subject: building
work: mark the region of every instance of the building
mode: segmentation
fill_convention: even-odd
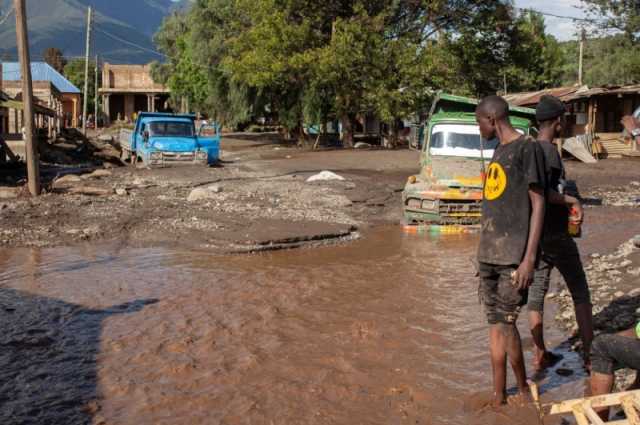
[[[81,111],[80,105],[81,99],[81,91],[62,75],[45,62],[31,62],[31,68],[35,102],[42,106],[58,112],[63,120],[61,124],[64,127],[78,127],[78,122]],[[2,70],[5,92],[14,97],[21,92],[21,75],[20,64],[17,62],[3,62],[2,66]]]
[[[582,135],[586,135],[593,140],[598,142],[592,152],[598,154],[602,153],[610,155],[627,154],[632,148],[631,140],[623,137],[623,128],[621,121],[623,116],[632,114],[640,105],[640,85],[629,85],[627,86],[609,86],[589,88],[588,86],[574,86],[549,89],[533,92],[511,94],[504,96],[508,102],[518,106],[525,106],[535,108],[541,97],[546,94],[554,95],[563,101],[567,106],[567,126],[564,137],[572,137]]]
[[[137,112],[161,112],[170,110],[167,104],[169,97],[169,90],[162,85],[156,83],[151,79],[151,65],[116,65],[105,63],[102,70],[102,87],[99,92],[103,99],[103,111],[108,122],[121,121],[131,121]]]

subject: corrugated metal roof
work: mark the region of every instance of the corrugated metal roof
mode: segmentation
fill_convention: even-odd
[[[570,87],[565,87],[546,89],[537,91],[520,93],[514,93],[503,96],[507,102],[520,106],[535,106],[540,100],[543,95],[551,95],[556,97],[565,102],[574,99],[583,97],[589,90],[588,86],[572,86]]]
[[[45,62],[31,62],[32,81],[49,81],[62,93],[81,93],[81,91],[62,75]],[[3,80],[10,81],[21,81],[21,75],[20,64],[17,62],[2,62],[2,70]]]

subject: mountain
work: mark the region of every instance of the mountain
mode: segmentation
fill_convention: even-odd
[[[49,47],[56,47],[63,51],[66,57],[84,56],[87,6],[91,6],[94,11],[94,18],[91,55],[99,54],[102,60],[112,63],[125,63],[138,64],[147,63],[153,60],[162,60],[162,56],[153,53],[155,48],[151,39],[164,18],[174,10],[186,4],[189,0],[175,2],[171,0],[26,0],[31,55],[33,60],[42,60],[42,52]],[[16,60],[17,56],[15,30],[15,16],[11,15],[0,27],[0,57],[4,60]],[[0,15],[5,16],[12,8],[13,0],[0,0]]]

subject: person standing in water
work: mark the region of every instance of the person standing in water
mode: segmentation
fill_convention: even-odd
[[[507,102],[499,96],[490,96],[483,99],[476,108],[476,117],[482,138],[488,141],[497,137],[499,142],[487,171],[484,183],[480,240],[477,255],[480,281],[479,292],[489,324],[490,355],[493,372],[493,405],[498,406],[507,402],[506,391],[506,363],[508,358],[516,378],[519,392],[518,398],[530,399],[520,335],[516,323],[521,307],[526,304],[528,288],[532,281],[537,259],[543,227],[545,203],[545,176],[544,155],[538,143],[516,131],[509,121],[509,107]]]
[[[590,349],[593,338],[592,307],[589,288],[577,245],[569,233],[569,211],[574,208],[575,214],[574,220],[582,221],[583,211],[579,200],[561,192],[566,174],[557,148],[552,141],[562,134],[565,124],[565,106],[558,98],[545,94],[536,107],[536,116],[539,126],[538,143],[544,152],[547,177],[547,202],[543,235],[541,244],[542,254],[529,294],[528,306],[529,316],[529,324],[535,346],[533,364],[534,370],[540,370],[552,365],[561,358],[546,349],[543,333],[543,314],[545,297],[548,292],[551,272],[555,266],[564,279],[573,299],[576,317],[583,346],[585,363],[588,367]]]

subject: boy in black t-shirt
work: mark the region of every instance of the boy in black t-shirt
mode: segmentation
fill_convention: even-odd
[[[522,135],[513,128],[508,117],[509,106],[505,100],[497,96],[490,96],[483,99],[476,109],[476,117],[482,137],[487,141],[496,137],[500,140],[487,171],[484,184],[480,241],[478,251],[480,282],[479,291],[490,326],[490,352],[493,371],[494,395],[493,403],[495,407],[506,402],[506,362],[508,356],[516,378],[520,398],[527,399],[529,394],[520,336],[516,324],[521,307],[526,304],[528,288],[532,281],[543,227],[545,200],[544,194],[545,184],[544,156],[538,144]]]
[[[528,302],[529,322],[534,344],[534,369],[540,370],[555,363],[560,357],[546,350],[543,332],[543,321],[544,301],[549,288],[551,271],[555,266],[561,274],[573,298],[576,317],[582,342],[585,362],[588,366],[591,342],[593,338],[592,308],[589,288],[577,245],[568,232],[569,208],[576,209],[578,221],[582,219],[582,208],[578,199],[563,193],[562,186],[565,176],[562,160],[553,140],[562,133],[565,125],[565,106],[558,98],[545,94],[536,107],[536,114],[539,130],[537,141],[545,156],[547,179],[547,202],[544,227],[541,245],[542,251],[540,261],[530,288]]]

